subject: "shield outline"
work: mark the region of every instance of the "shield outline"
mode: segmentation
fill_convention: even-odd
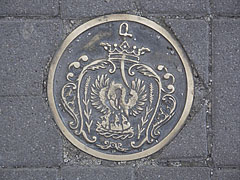
[[[187,117],[190,112],[193,101],[194,93],[194,84],[193,77],[190,66],[188,57],[180,43],[176,39],[176,38],[160,25],[154,22],[143,17],[133,15],[125,14],[113,14],[99,17],[89,21],[79,26],[67,36],[55,54],[51,62],[49,71],[47,87],[48,101],[56,123],[66,138],[74,145],[81,150],[87,153],[96,157],[108,160],[117,161],[122,161],[133,160],[145,157],[150,155],[158,151],[168,144],[180,131],[183,127],[187,118]],[[56,68],[59,61],[63,53],[70,43],[77,37],[84,32],[93,27],[102,24],[114,21],[130,21],[139,23],[144,25],[156,31],[162,35],[175,49],[179,56],[185,70],[186,74],[187,89],[186,98],[186,102],[181,116],[179,120],[175,126],[169,134],[160,142],[154,146],[141,152],[136,153],[132,154],[122,155],[118,155],[106,154],[95,150],[88,147],[76,139],[68,130],[63,123],[58,113],[54,98],[53,85],[54,87],[54,77]]]

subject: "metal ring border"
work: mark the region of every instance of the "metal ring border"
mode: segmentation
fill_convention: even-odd
[[[172,35],[166,30],[158,24],[154,22],[143,17],[133,15],[125,14],[113,14],[99,17],[91,20],[79,26],[67,36],[56,53],[51,63],[48,77],[47,90],[49,104],[54,116],[56,122],[61,131],[70,142],[78,148],[83,151],[98,158],[115,161],[124,161],[133,160],[145,157],[150,155],[160,150],[172,140],[180,131],[184,125],[191,108],[193,102],[194,90],[194,83],[192,74],[188,58],[185,52],[182,47],[173,35]],[[114,155],[102,153],[88,147],[82,143],[77,140],[68,130],[63,123],[60,117],[56,108],[55,103],[53,91],[54,79],[55,71],[58,63],[63,53],[70,43],[78,36],[85,31],[97,25],[109,22],[116,21],[130,21],[139,23],[151,28],[159,33],[166,38],[175,49],[179,56],[185,69],[187,81],[187,90],[186,103],[182,114],[178,122],[171,132],[160,142],[156,145],[144,151],[132,154],[124,155]]]

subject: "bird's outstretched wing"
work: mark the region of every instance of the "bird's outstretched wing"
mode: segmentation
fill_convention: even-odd
[[[107,113],[106,112],[109,108],[106,103],[106,93],[108,89],[109,81],[109,77],[108,79],[107,74],[104,74],[100,76],[98,75],[95,81],[96,82],[92,84],[91,89],[91,95],[90,100],[92,104],[93,107],[103,113]]]
[[[131,108],[131,113],[134,117],[135,116],[139,114],[143,111],[143,106],[144,108],[145,103],[147,100],[147,93],[145,85],[143,80],[141,80],[137,78],[134,78],[136,79],[132,81],[131,85],[133,90],[137,92],[138,96],[138,98],[136,104],[132,107]]]

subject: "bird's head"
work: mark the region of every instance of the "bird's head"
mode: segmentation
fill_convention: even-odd
[[[138,94],[137,93],[135,90],[131,89],[129,93],[129,94],[133,96]]]

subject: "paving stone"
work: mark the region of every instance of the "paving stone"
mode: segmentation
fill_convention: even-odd
[[[54,169],[0,169],[0,180],[57,180],[57,171]]]
[[[0,20],[0,32],[1,36],[0,41],[0,74],[1,72],[0,81],[0,95],[4,96],[9,95],[39,95],[42,93],[43,73],[44,68],[49,60],[54,54],[58,45],[59,47],[61,37],[60,37],[62,29],[61,22],[57,20],[18,20]]]
[[[214,134],[213,143],[213,156],[214,160],[217,165],[240,165],[240,123],[239,119],[240,115],[240,100],[239,96],[240,82],[240,67],[239,63],[240,51],[240,20],[228,19],[222,20],[214,20],[213,23],[213,102],[212,106],[213,120],[213,130]]]
[[[219,170],[215,170],[214,173],[214,174],[212,179],[215,180],[239,180],[240,178],[240,170],[238,169],[223,169]]]
[[[0,16],[41,16],[45,15],[50,16],[56,16],[58,13],[59,8],[58,4],[58,0],[1,0],[0,3]]]
[[[223,0],[211,0],[212,6],[212,13],[222,16],[240,16],[240,1],[238,0],[227,0],[229,1]]]
[[[194,158],[205,157],[207,154],[207,145],[206,124],[206,112],[205,108],[202,108],[193,118],[189,123],[188,121],[185,126],[169,145],[165,147],[162,151],[153,155],[154,158],[159,159],[173,159]]]
[[[206,90],[204,90],[203,83],[197,82],[195,77],[195,94],[193,107],[192,109],[197,112],[190,122],[187,122],[186,126],[180,132],[173,141],[160,152],[153,155],[153,159],[174,159],[191,158],[195,158],[206,157],[207,153],[207,144],[206,121],[206,106],[200,105],[205,103],[204,97],[206,96]],[[207,23],[201,20],[167,20],[167,24],[169,25],[176,35],[179,40],[182,44],[186,51],[189,56],[191,62],[193,62],[201,79],[205,80],[202,82],[207,83],[208,79],[208,28]],[[199,30],[197,34],[195,29]]]
[[[175,34],[178,39],[183,46],[188,55],[190,59],[194,64],[200,77],[202,78],[205,84],[207,84],[208,80],[208,61],[209,57],[208,48],[209,48],[208,25],[205,21],[201,20],[166,20],[166,22],[170,27]]]
[[[63,180],[87,180],[85,179],[92,180],[115,180],[113,179],[120,180],[132,180],[133,175],[133,169],[129,167],[120,168],[118,167],[104,167],[106,168],[98,167],[93,168],[89,167],[72,167],[66,166],[61,169],[61,173],[60,173]]]
[[[143,167],[136,170],[136,172],[137,180],[160,180],[158,179],[165,180],[183,180],[181,179],[188,180],[206,180],[210,179],[210,171],[208,168],[202,167],[195,167],[197,168],[189,167],[153,167],[149,166],[147,167]]]
[[[62,161],[62,150],[61,138],[59,133],[50,113],[50,111],[43,99],[40,97],[0,97],[0,135],[1,139],[0,144],[0,166],[5,167],[50,167],[59,165]]]
[[[119,12],[123,13],[127,11],[132,10],[135,8],[134,0],[120,0],[122,1],[116,0],[96,0],[92,1],[80,0],[65,0],[61,2],[61,17],[64,18],[72,18],[89,17],[102,15],[114,13],[119,13]]]
[[[102,160],[86,153],[80,150],[76,147],[69,141],[65,138],[63,138],[63,160],[66,165],[71,165],[88,166],[95,166],[102,165]],[[109,160],[108,162],[110,162]],[[115,164],[114,162],[113,164]]]
[[[197,0],[199,1],[191,0],[186,0],[182,1],[174,0],[142,0],[140,1],[141,5],[141,8],[151,14],[154,13],[156,13],[166,15],[202,15],[207,14],[209,5],[208,0]]]
[[[173,141],[161,152],[154,155],[154,157],[162,159],[168,159],[166,158],[174,159],[196,157],[205,157],[207,153],[207,145],[206,122],[206,107],[201,108],[199,105],[203,100],[206,93],[202,83],[207,84],[208,80],[208,50],[209,46],[208,39],[208,27],[207,23],[201,20],[166,20],[167,25],[169,26],[185,49],[190,59],[191,63],[193,63],[198,73],[193,73],[196,78],[204,80],[203,82],[197,83],[195,78],[195,93],[193,109],[199,111],[191,121],[186,124],[186,125]],[[196,29],[200,30],[196,34]]]

